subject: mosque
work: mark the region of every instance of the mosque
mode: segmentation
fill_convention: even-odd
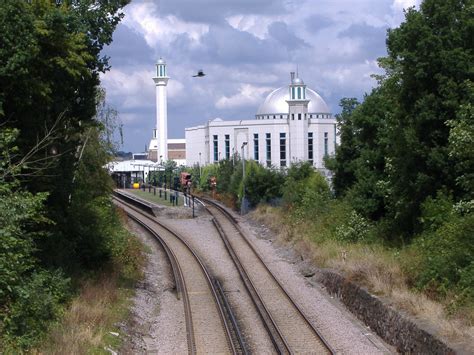
[[[205,165],[215,163],[223,159],[231,159],[235,153],[247,159],[252,159],[267,167],[284,168],[295,162],[308,161],[325,175],[329,174],[324,165],[324,156],[334,154],[339,139],[337,132],[337,123],[325,102],[318,93],[307,87],[297,73],[291,72],[289,85],[278,88],[269,94],[259,108],[254,119],[228,121],[217,118],[198,126],[185,128],[185,139],[167,140],[167,88],[168,80],[166,62],[161,58],[156,64],[156,74],[153,79],[156,87],[156,126],[149,146],[148,159],[160,163],[167,160],[176,160],[179,165]]]

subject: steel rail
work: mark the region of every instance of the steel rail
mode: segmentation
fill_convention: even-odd
[[[235,354],[239,354],[232,339],[232,331],[226,319],[224,310],[225,306],[221,304],[217,291],[210,273],[200,258],[188,243],[178,234],[167,226],[150,216],[137,207],[125,202],[114,196],[119,202],[126,205],[149,220],[165,230],[181,242],[192,255],[198,263],[204,274],[220,317],[221,323],[225,331],[227,338],[227,342],[232,353]],[[238,327],[233,329],[235,331],[242,353],[247,354],[247,350],[239,329]],[[232,310],[227,308],[227,313],[230,314],[234,321],[233,326],[237,326]],[[139,203],[143,201],[138,198],[134,198],[134,201]],[[144,205],[148,206],[148,202],[144,201]],[[184,274],[182,279],[185,286]]]
[[[126,211],[125,212],[128,216],[151,234],[156,239],[157,239],[162,246],[170,261],[174,275],[176,288],[178,289],[178,284],[182,295],[187,333],[188,353],[193,355],[197,353],[192,316],[191,308],[185,282],[184,276],[181,268],[176,256],[172,250],[162,238],[155,231],[142,221]],[[112,197],[122,203],[132,209],[131,205],[119,200],[117,197]]]
[[[235,217],[233,216],[225,209],[217,203],[209,199],[205,198],[200,199],[217,209],[224,216],[228,219],[242,237],[245,242],[249,247],[267,271],[271,276],[283,293],[289,301],[295,308],[305,322],[330,354],[335,354],[335,351],[329,344],[320,332],[315,327],[308,318],[296,301],[293,299],[273,273],[269,268],[248,238],[242,230],[237,221]],[[206,206],[206,210],[215,218],[215,215],[209,210],[208,206]]]
[[[252,281],[249,277],[236,254],[219,222],[213,217],[212,220],[228,252],[251,299],[254,304],[263,323],[275,348],[279,354],[284,354],[291,353],[290,349],[275,321],[272,317],[269,311],[265,305],[260,294],[258,292]]]

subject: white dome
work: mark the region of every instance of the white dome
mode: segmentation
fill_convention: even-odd
[[[269,94],[263,103],[258,110],[257,115],[282,114],[288,114],[289,109],[288,104],[286,101],[289,100],[289,91],[288,86],[284,86],[275,90]],[[306,87],[306,99],[310,100],[308,106],[308,113],[330,113],[328,106],[318,93]]]

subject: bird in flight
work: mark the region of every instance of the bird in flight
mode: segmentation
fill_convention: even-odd
[[[196,75],[193,75],[193,77],[204,77],[206,75],[201,68]]]

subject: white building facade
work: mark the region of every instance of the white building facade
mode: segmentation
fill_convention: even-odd
[[[186,161],[188,166],[211,164],[223,159],[231,159],[234,154],[242,155],[242,146],[244,158],[254,160],[267,167],[284,168],[293,163],[304,161],[309,161],[317,169],[327,173],[324,167],[324,156],[334,154],[339,138],[337,134],[337,123],[323,99],[314,91],[306,87],[303,80],[291,73],[291,81],[289,85],[275,90],[269,94],[261,106],[253,120],[225,121],[218,119],[211,120],[203,125],[185,129],[186,145]]]

